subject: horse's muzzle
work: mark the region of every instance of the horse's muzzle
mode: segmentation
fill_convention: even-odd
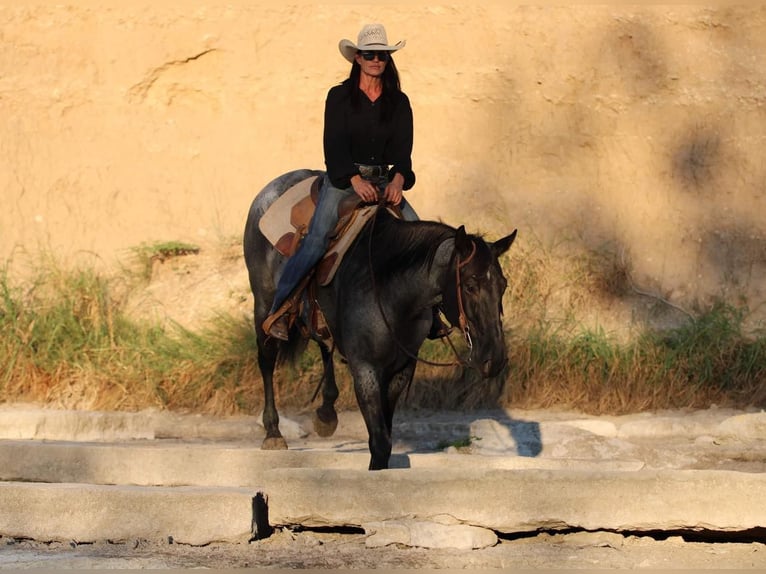
[[[491,378],[497,376],[504,370],[508,363],[507,357],[503,356],[500,360],[495,360],[489,359],[478,365],[480,374],[485,378]]]

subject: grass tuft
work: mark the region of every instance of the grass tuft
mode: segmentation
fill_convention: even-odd
[[[165,242],[143,243],[131,250],[134,257],[140,268],[143,270],[142,275],[145,280],[151,279],[155,265],[172,258],[198,254],[201,248],[195,245],[177,241],[163,241]]]

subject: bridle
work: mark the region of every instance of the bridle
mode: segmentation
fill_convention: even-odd
[[[466,265],[471,262],[475,255],[477,250],[475,241],[471,240],[472,249],[470,254],[462,263],[458,254],[456,264],[456,295],[458,306],[458,313],[459,327],[471,352],[473,348],[473,343],[470,335],[470,331],[467,317],[465,313],[463,301],[463,296],[460,270]]]

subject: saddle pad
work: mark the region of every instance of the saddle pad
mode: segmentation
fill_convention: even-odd
[[[296,230],[291,218],[294,212],[294,206],[310,197],[312,185],[318,176],[312,176],[299,182],[284,192],[268,209],[260,219],[259,227],[264,236],[277,248],[280,241],[286,234],[290,234]],[[317,273],[319,284],[325,286],[331,282],[346,252],[367,222],[375,213],[377,206],[369,205],[355,210],[350,216],[350,220],[345,223],[338,236],[331,242],[327,252],[318,264]],[[399,217],[397,213],[389,207],[390,212]]]
[[[311,186],[318,176],[310,176],[310,177],[297,183],[284,192],[268,209],[261,218],[259,222],[259,228],[272,245],[276,246],[279,241],[286,233],[293,232],[295,229],[291,222],[291,214],[293,206],[310,195]]]
[[[374,214],[377,208],[374,204],[357,209],[352,219],[344,229],[340,236],[330,247],[320,262],[318,269],[318,280],[321,286],[325,286],[331,282],[346,252],[351,244],[356,238],[364,226]]]

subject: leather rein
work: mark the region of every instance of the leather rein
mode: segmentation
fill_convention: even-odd
[[[475,255],[477,250],[475,242],[471,241],[472,250],[468,257],[463,262],[457,255],[456,268],[456,296],[458,304],[459,321],[459,325],[471,352],[473,347],[468,321],[464,309],[461,278],[460,271],[464,266],[471,262]]]

